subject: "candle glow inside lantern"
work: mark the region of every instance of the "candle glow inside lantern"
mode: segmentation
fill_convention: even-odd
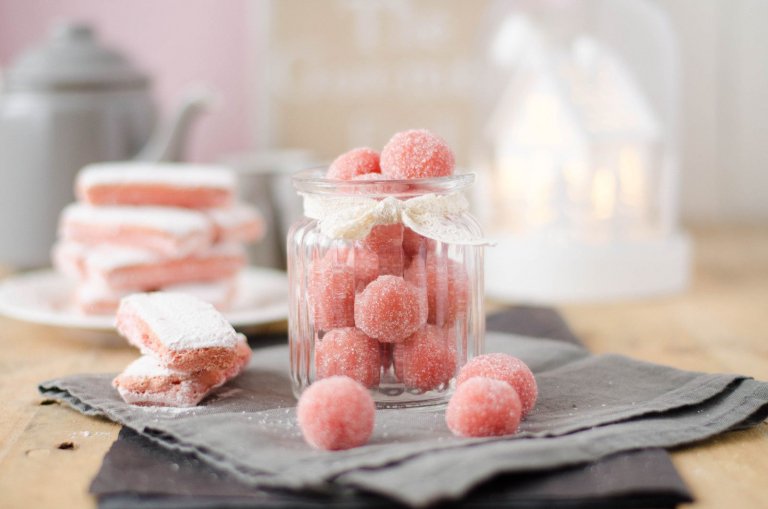
[[[687,284],[689,251],[687,238],[676,230],[677,216],[676,161],[668,130],[619,56],[599,39],[583,35],[574,38],[559,51],[551,51],[528,19],[515,18],[499,33],[504,44],[517,41],[515,70],[505,82],[484,129],[490,155],[485,177],[484,219],[499,245],[487,251],[488,296],[505,300],[555,302],[636,297],[681,290]]]

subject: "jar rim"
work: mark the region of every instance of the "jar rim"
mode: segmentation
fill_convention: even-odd
[[[412,179],[390,179],[350,180],[330,179],[325,177],[326,167],[316,167],[303,170],[292,175],[292,186],[301,193],[337,195],[335,194],[350,194],[374,196],[414,196],[429,193],[438,193],[442,194],[462,191],[469,187],[475,180],[475,173],[460,173],[448,176]]]

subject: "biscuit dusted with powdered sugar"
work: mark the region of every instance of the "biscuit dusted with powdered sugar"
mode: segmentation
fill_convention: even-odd
[[[246,255],[243,247],[238,244],[219,244],[200,252],[182,257],[169,257],[156,254],[143,249],[101,246],[93,249],[85,258],[84,265],[86,275],[89,281],[98,281],[114,290],[149,291],[180,284],[212,282],[234,278],[242,267],[246,265]]]
[[[116,315],[117,331],[145,354],[153,354],[168,368],[187,372],[230,368],[236,364],[238,336],[234,329],[212,305],[187,294],[162,292],[132,294],[122,299]]]
[[[76,192],[79,199],[94,205],[159,205],[192,208],[207,208],[229,206],[233,200],[236,178],[235,173],[222,166],[169,163],[125,162],[90,164],[79,173],[76,184]]]
[[[96,207],[84,204],[74,203],[65,208],[61,216],[60,235],[64,240],[89,245],[120,245],[145,249],[168,256],[182,256],[203,250],[213,244],[214,228],[206,215],[198,211],[168,207],[148,207],[112,206]]]
[[[236,349],[237,355],[234,364],[228,369],[210,370],[187,372],[171,369],[163,365],[160,360],[151,355],[144,355],[132,363],[111,382],[126,402],[133,405],[149,406],[190,407],[196,405],[215,388],[222,385],[239,374],[250,360],[251,352],[242,334],[238,334]]]

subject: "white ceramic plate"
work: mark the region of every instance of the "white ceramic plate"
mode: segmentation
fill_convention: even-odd
[[[73,308],[71,302],[74,283],[62,275],[49,269],[14,275],[0,281],[0,314],[20,320],[45,325],[87,332],[110,333],[114,335],[114,315],[85,315]],[[287,319],[288,313],[288,285],[286,273],[277,270],[255,267],[250,267],[242,271],[238,285],[238,293],[229,311],[224,314],[234,327],[241,329],[267,324]]]

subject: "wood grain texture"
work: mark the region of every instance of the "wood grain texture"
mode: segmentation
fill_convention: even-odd
[[[682,296],[619,303],[564,306],[562,311],[578,335],[596,352],[618,352],[645,360],[693,370],[738,372],[768,381],[768,227],[700,229],[694,233],[696,261],[692,288]],[[44,405],[36,390],[37,383],[48,378],[83,372],[117,372],[137,355],[134,350],[120,346],[107,348],[75,339],[61,331],[0,318],[0,507],[78,508],[95,506],[95,500],[87,494],[88,485],[109,446],[116,438],[119,427],[106,421],[83,416],[58,404]],[[704,443],[674,451],[673,459],[698,500],[691,507],[699,509],[737,506],[741,508],[765,507],[765,474],[768,470],[768,425],[764,423],[753,430],[729,433]],[[72,441],[73,449],[58,449],[59,444]]]

